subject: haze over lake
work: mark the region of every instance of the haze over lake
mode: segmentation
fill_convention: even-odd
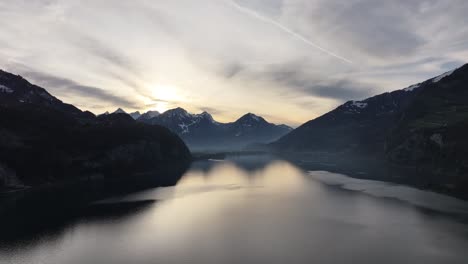
[[[369,182],[355,179],[344,183],[339,180],[346,176],[322,172],[307,172],[286,161],[267,156],[231,157],[224,161],[215,160],[195,162],[175,187],[152,189],[123,197],[118,197],[104,201],[96,208],[101,208],[100,212],[81,216],[62,225],[55,226],[44,232],[14,243],[7,241],[0,246],[0,263],[32,263],[65,264],[96,263],[104,264],[153,263],[357,263],[465,263],[468,258],[468,224],[446,212],[430,211],[432,194],[407,187],[388,190],[393,185],[373,182],[371,190]],[[437,197],[437,201],[458,214],[467,213],[468,203],[453,198]],[[109,204],[137,202],[146,201],[120,213],[105,214],[105,209]],[[409,202],[387,198],[391,196],[400,198],[400,191]],[[323,182],[324,174],[333,181]],[[349,184],[361,187],[352,189]],[[425,205],[424,209],[414,204]]]

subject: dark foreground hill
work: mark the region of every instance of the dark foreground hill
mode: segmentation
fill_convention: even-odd
[[[89,112],[84,112],[73,106],[62,102],[48,93],[45,89],[33,85],[21,77],[0,70],[0,179],[1,201],[6,203],[12,196],[16,202],[18,197],[39,197],[45,201],[40,206],[60,200],[74,202],[88,201],[118,192],[147,187],[175,184],[183,171],[189,164],[191,157],[188,149],[179,137],[165,128],[158,126],[152,126],[137,122],[125,114],[114,114],[98,117]]]
[[[384,169],[376,174],[384,174],[388,172],[386,165],[408,168],[410,173],[402,178],[421,186],[453,193],[468,195],[468,64],[460,68],[405,89],[379,95],[360,101],[349,101],[330,112],[306,123],[271,145],[276,151],[292,153],[307,153],[324,162],[345,162],[354,163],[349,165],[358,171],[375,165]]]

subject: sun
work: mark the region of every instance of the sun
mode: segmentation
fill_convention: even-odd
[[[151,89],[152,98],[150,98],[150,103],[155,105],[151,108],[161,112],[163,112],[174,106],[181,101],[182,101],[182,97],[177,87],[169,85],[165,85],[157,84],[159,85],[154,85]]]

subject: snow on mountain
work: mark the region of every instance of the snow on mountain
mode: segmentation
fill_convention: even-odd
[[[240,147],[253,142],[257,142],[264,143],[272,141],[287,133],[293,129],[284,125],[277,125],[269,123],[262,117],[249,113],[243,116],[234,122],[228,123],[222,123],[218,122],[207,112],[203,112],[199,114],[193,114],[180,107],[165,112],[150,119],[146,119],[142,116],[138,121],[156,125],[164,126],[179,135],[190,145],[195,145],[205,148],[212,146],[221,147]]]
[[[27,104],[44,107],[61,111],[70,114],[79,115],[84,114],[79,109],[71,105],[63,103],[62,101],[51,95],[44,89],[38,86],[32,84],[22,77],[18,75],[16,75],[0,70],[0,104],[4,105]]]
[[[433,79],[433,83],[437,83],[438,82],[444,78],[449,76],[453,74],[457,69],[454,69],[454,70],[444,73],[440,75]]]
[[[447,77],[453,74],[458,68],[444,73],[425,82],[412,85],[408,87],[403,89],[403,91],[410,92],[411,92],[421,87],[427,82],[431,81],[432,83],[436,83],[440,82],[443,78]]]
[[[192,128],[196,126],[200,128],[218,124],[209,113],[205,112],[198,114],[191,114],[184,109],[179,107],[174,109],[169,110],[159,115],[152,119],[151,123],[159,124],[167,127],[173,130],[177,133],[182,134],[186,134],[190,133]]]
[[[416,85],[412,85],[402,90],[407,92],[411,92],[413,91],[421,86],[421,84],[414,84]]]
[[[352,101],[352,106],[362,109],[367,107],[368,104],[364,102],[360,101]]]
[[[229,148],[244,146],[251,143],[266,143],[275,140],[289,132],[293,129],[285,125],[278,125],[267,122],[263,117],[250,113],[244,115],[234,122],[228,123],[222,123],[218,122],[206,111],[199,114],[193,114],[182,108],[178,107],[173,109],[168,110],[161,114],[156,111],[151,111],[141,114],[139,111],[129,114],[124,110],[120,108],[113,112],[113,114],[127,114],[137,121],[153,125],[159,125],[167,128],[182,137],[188,145],[199,144],[196,146],[207,147],[213,146],[220,147],[231,147]]]
[[[384,93],[359,101],[349,101],[329,112],[302,125],[273,144],[280,149],[332,151],[349,151],[353,149],[372,152],[376,149],[384,150],[388,133],[400,122],[403,117],[420,117],[429,103],[435,103],[440,101],[434,99],[428,100],[425,105],[421,106],[418,113],[414,114],[415,109],[409,107],[414,105],[424,95],[428,97],[432,94],[428,91],[440,93],[445,91],[437,91],[442,88],[453,86],[456,81],[460,81],[468,66],[447,72],[438,76],[400,90]],[[451,108],[445,108],[439,112],[431,113],[434,121],[417,123],[414,127],[434,126],[445,123],[449,120],[459,120],[467,117],[459,113],[465,108],[461,102],[459,106],[455,105]],[[444,113],[450,113],[450,118],[433,118]],[[445,99],[441,97],[442,106]],[[412,112],[406,112],[409,108]],[[462,94],[459,90],[455,92]],[[454,77],[449,80],[449,76]]]
[[[14,91],[14,90],[6,86],[2,85],[0,85],[0,93],[13,93]]]
[[[343,112],[349,114],[361,113],[362,111],[368,107],[368,102],[364,101],[359,101],[354,100],[346,102],[344,105],[343,104],[340,108],[344,110]]]

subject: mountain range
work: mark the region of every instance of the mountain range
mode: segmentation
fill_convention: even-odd
[[[162,113],[156,111],[127,113],[122,109],[96,116],[90,112],[80,110],[72,105],[64,103],[41,88],[16,75],[0,71],[0,186],[23,184],[34,185],[65,179],[73,179],[88,175],[103,175],[109,177],[136,172],[166,170],[169,164],[179,167],[191,157],[187,146],[193,150],[212,149],[241,149],[250,144],[273,151],[289,158],[299,157],[301,163],[331,164],[336,168],[352,168],[350,174],[366,175],[370,178],[383,178],[393,181],[408,181],[422,187],[457,194],[468,194],[468,95],[468,64],[457,69],[403,89],[385,93],[362,100],[348,101],[335,109],[294,129],[283,125],[275,125],[252,113],[246,114],[234,122],[226,123],[217,122],[209,113],[192,114],[181,108],[172,109]],[[394,168],[402,169],[412,172],[403,176],[393,173]]]
[[[304,124],[268,146],[276,151],[298,155],[311,155],[325,162],[344,160],[351,160],[356,163],[356,157],[370,157],[378,162],[384,161],[388,164],[414,169],[410,176],[425,187],[468,194],[468,64],[457,69],[401,90],[385,93],[359,101],[349,101],[329,112]],[[363,158],[362,167],[372,167],[372,162]]]
[[[292,131],[291,127],[284,125],[278,125],[267,122],[264,118],[251,113],[245,114],[236,121],[228,123],[217,122],[208,112],[203,112],[199,114],[193,114],[180,107],[160,113],[156,111],[150,111],[143,114],[136,112],[127,114],[138,121],[152,125],[161,125],[169,129],[181,137],[192,150],[239,150],[250,144],[257,143],[268,143],[274,141]],[[119,108],[112,113],[127,113]]]

